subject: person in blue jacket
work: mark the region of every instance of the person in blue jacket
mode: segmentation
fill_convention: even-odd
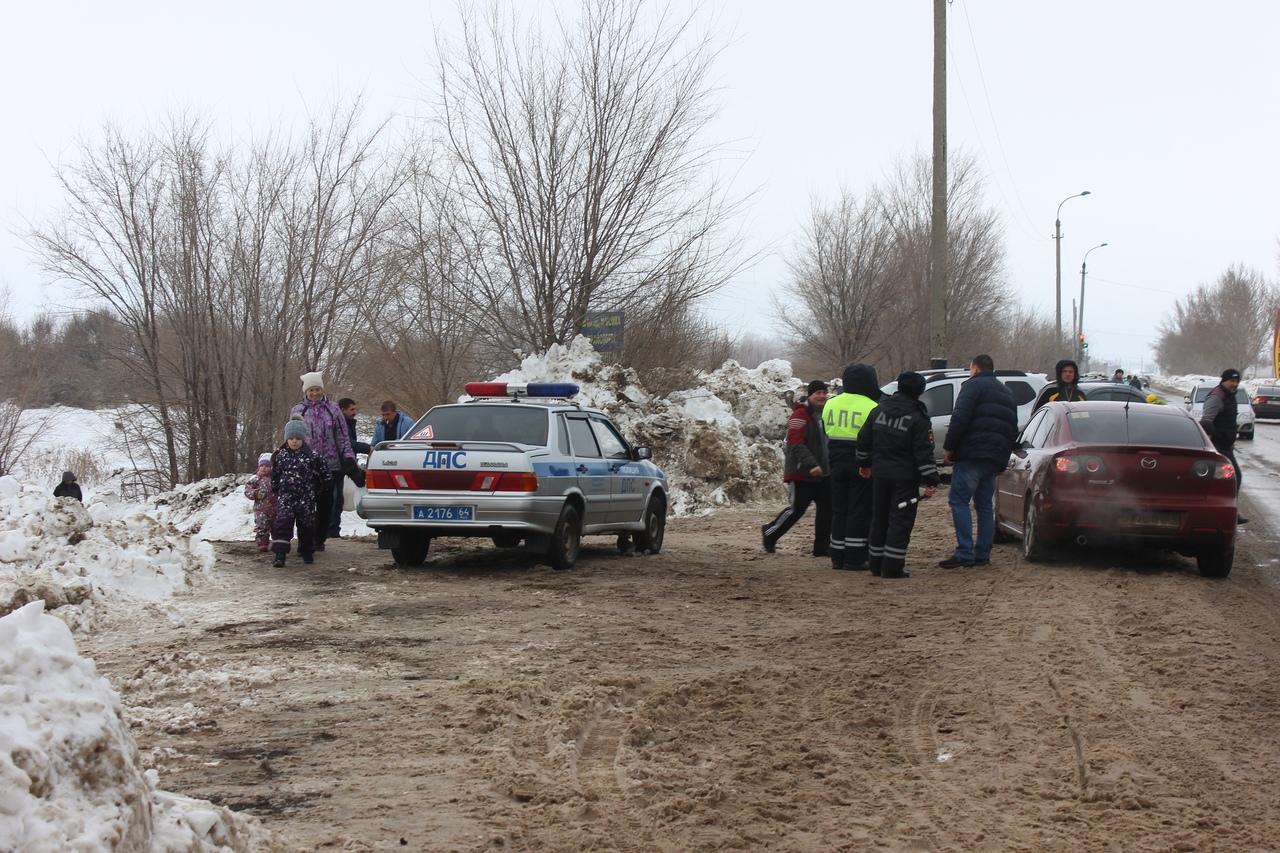
[[[381,417],[375,426],[371,442],[373,447],[384,441],[396,440],[406,437],[415,420],[399,410],[397,405],[394,401],[388,400],[381,404],[380,411]]]
[[[995,375],[993,359],[988,355],[977,355],[971,362],[971,378],[962,385],[954,406],[944,446],[944,461],[953,466],[948,502],[952,513],[957,545],[953,555],[938,564],[945,569],[989,564],[994,535],[994,499],[996,478],[1007,466],[1018,431],[1016,403],[1011,392]],[[970,507],[971,500],[977,521],[976,539]]]

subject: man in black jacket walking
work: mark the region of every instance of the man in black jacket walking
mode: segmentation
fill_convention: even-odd
[[[1237,393],[1241,376],[1239,370],[1229,369],[1221,373],[1221,381],[1207,396],[1203,404],[1200,422],[1216,449],[1230,460],[1235,472],[1236,490],[1238,495],[1241,487],[1241,471],[1234,452],[1234,446],[1238,433],[1238,412]],[[1247,519],[1238,516],[1238,524],[1246,523]]]
[[[829,551],[831,498],[827,441],[821,419],[821,413],[828,396],[828,385],[820,379],[808,384],[805,402],[796,404],[789,419],[784,457],[784,478],[789,490],[789,503],[775,519],[761,527],[764,551],[775,553],[777,541],[799,520],[811,502],[816,505],[813,557],[827,556]]]
[[[956,400],[944,445],[944,461],[954,466],[948,500],[952,512],[957,544],[953,555],[938,564],[945,569],[989,564],[994,535],[994,498],[996,477],[1006,468],[1018,430],[1017,407],[1012,394],[996,375],[992,358],[988,355],[978,355],[971,362],[971,378],[962,385]],[[970,499],[977,519],[977,534],[975,539]]]
[[[934,460],[934,445],[930,419],[919,397],[925,391],[926,380],[920,373],[906,372],[897,377],[897,392],[872,410],[858,436],[857,449],[861,476],[872,478],[872,516],[869,544],[871,574],[887,578],[907,578],[910,574],[904,570],[906,554],[917,513],[920,485],[924,485],[923,498],[932,497],[940,480]]]

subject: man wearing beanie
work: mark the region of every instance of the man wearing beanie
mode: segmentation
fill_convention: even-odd
[[[766,552],[775,553],[777,541],[798,521],[811,503],[816,504],[816,513],[813,552],[814,557],[826,556],[829,551],[830,529],[830,487],[828,477],[827,439],[820,418],[828,396],[828,385],[820,379],[808,383],[806,401],[796,404],[789,420],[784,455],[784,482],[788,485],[789,503],[774,520],[762,527],[763,546]]]
[[[868,535],[871,521],[871,480],[861,477],[857,457],[857,437],[870,411],[875,408],[881,396],[875,368],[865,364],[851,364],[845,368],[842,378],[842,392],[828,399],[821,415],[828,443],[832,492],[830,552],[833,569],[862,570],[866,568]]]
[[[1234,446],[1238,433],[1238,409],[1236,396],[1241,376],[1237,369],[1227,369],[1221,375],[1221,381],[1209,394],[1204,401],[1200,422],[1215,448],[1229,459],[1235,471],[1236,489],[1238,495],[1241,485],[1241,470],[1234,453]],[[1238,523],[1246,523],[1247,519],[1238,516]]]
[[[910,574],[904,570],[907,550],[917,514],[919,496],[932,497],[940,480],[934,459],[934,443],[929,415],[919,399],[927,383],[922,374],[904,371],[898,378],[896,393],[872,410],[858,436],[857,451],[861,476],[872,480],[872,518],[869,537],[870,572],[884,578],[907,578]]]
[[[970,370],[971,378],[962,385],[954,406],[944,446],[944,461],[953,465],[948,501],[952,513],[957,545],[953,555],[938,564],[945,569],[989,564],[994,535],[994,499],[996,478],[1007,466],[1018,431],[1016,403],[1011,392],[995,375],[993,358],[986,354],[973,357]],[[977,520],[975,538],[973,515]]]

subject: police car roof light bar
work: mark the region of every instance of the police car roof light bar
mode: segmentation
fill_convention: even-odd
[[[517,383],[495,382],[475,382],[465,384],[465,392],[472,397],[510,397],[515,398],[523,396],[553,398],[569,398],[577,395],[579,387],[572,383]]]

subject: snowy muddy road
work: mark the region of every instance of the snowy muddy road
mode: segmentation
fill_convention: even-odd
[[[769,556],[760,549],[759,527],[778,507],[739,508],[671,522],[661,556],[623,556],[604,540],[590,540],[576,569],[559,573],[488,546],[445,543],[422,570],[400,570],[368,540],[335,541],[313,566],[272,569],[246,542],[218,545],[219,582],[153,610],[119,611],[80,645],[123,696],[145,765],[158,768],[162,787],[258,814],[287,850],[964,851],[1273,849],[1280,825],[1280,604],[1273,535],[1253,505],[1230,579],[1202,580],[1191,560],[1166,554],[1076,551],[1047,566],[1023,563],[1015,545],[998,546],[991,567],[948,572],[934,567],[953,547],[944,493],[923,506],[904,582],[836,571],[806,554],[807,519]],[[1264,479],[1250,467],[1245,490]]]

